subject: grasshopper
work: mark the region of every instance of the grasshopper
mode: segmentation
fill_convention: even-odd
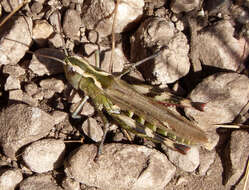
[[[76,90],[80,90],[84,92],[85,96],[81,103],[73,114],[73,117],[76,118],[79,111],[88,98],[91,98],[104,123],[104,135],[101,144],[103,144],[108,127],[109,122],[105,114],[109,115],[111,118],[123,128],[131,132],[140,137],[145,138],[154,142],[163,144],[174,150],[176,150],[184,154],[188,151],[190,145],[194,144],[198,144],[202,145],[208,142],[208,140],[204,132],[187,119],[174,113],[165,106],[172,103],[168,101],[162,101],[167,97],[168,93],[159,94],[158,92],[154,92],[155,96],[154,98],[146,96],[144,90],[138,86],[129,84],[120,78],[129,72],[133,67],[128,69],[118,76],[115,76],[101,70],[94,66],[90,65],[87,60],[78,56],[68,56],[68,54],[65,50],[66,57],[64,61],[61,61],[64,65],[65,76],[68,81]],[[180,99],[175,98],[178,103]],[[96,60],[99,60],[98,56]]]
[[[90,65],[85,59],[77,56],[69,56],[65,58],[65,64],[64,68],[66,77],[69,82],[75,89],[84,91],[87,98],[83,98],[83,103],[89,97],[91,98],[95,106],[99,112],[105,111],[110,116],[123,128],[139,136],[150,140],[157,143],[161,143],[169,147],[182,153],[186,153],[189,148],[188,145],[195,144],[203,144],[207,143],[207,138],[204,133],[191,122],[185,118],[176,114],[167,108],[162,102],[146,96],[141,93],[137,88],[129,84],[120,78],[123,74],[119,76],[114,76],[95,67]],[[105,124],[107,124],[107,120],[103,114],[101,114]]]

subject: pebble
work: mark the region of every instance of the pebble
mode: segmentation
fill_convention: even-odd
[[[237,71],[246,58],[249,54],[248,42],[244,38],[236,39],[233,34],[235,29],[232,24],[227,20],[223,21],[219,21],[216,25],[209,27],[207,31],[199,34],[197,38],[198,42],[197,46],[198,52],[196,52],[199,56],[199,58],[203,64],[214,67],[228,70]]]
[[[51,174],[38,174],[40,175],[31,176],[27,178],[20,183],[19,190],[64,190],[61,187],[56,184],[55,180],[52,176]]]
[[[21,16],[16,18],[14,18],[14,22],[10,29],[7,31],[4,32],[6,33],[2,36],[0,43],[0,65],[5,65],[9,64],[13,65],[18,63],[25,54],[31,44],[32,40],[31,36],[32,22],[30,18],[26,18],[26,17]],[[11,23],[11,20],[8,22]]]
[[[111,0],[107,0],[100,2],[101,1],[90,0],[83,8],[82,23],[84,23],[87,29],[92,30],[90,29],[95,29],[102,37],[107,36],[111,34],[113,21],[113,17],[108,18],[108,17],[112,12],[115,6],[115,3]],[[144,4],[144,0],[125,0],[120,2],[117,13],[117,18],[115,26],[115,33],[119,33],[132,28],[132,25],[142,18]]]
[[[54,125],[54,119],[50,115],[43,111],[38,108],[29,106],[25,104],[14,104],[4,109],[0,114],[0,139],[1,145],[5,154],[12,159],[16,160],[16,152],[22,147],[43,137],[47,135]]]
[[[111,189],[122,190],[126,189],[135,190],[139,189],[140,190],[156,190],[163,189],[171,179],[174,176],[176,168],[168,161],[165,155],[153,149],[150,149],[144,146],[119,144],[108,144],[103,147],[102,153],[96,162],[94,161],[97,151],[97,147],[94,145],[83,145],[70,155],[65,163],[65,171],[67,175],[73,178],[77,181],[84,184],[102,189]]]
[[[17,169],[8,169],[4,171],[1,171],[0,180],[0,190],[14,190],[18,184],[22,181],[23,177],[21,171]]]
[[[30,84],[26,84],[24,88],[26,93],[30,96],[32,96],[38,92],[38,88],[37,84],[33,83],[28,83]]]
[[[3,73],[11,75],[11,76],[16,78],[20,77],[20,76],[25,74],[25,69],[24,69],[18,65],[5,65],[3,68]]]
[[[249,80],[247,76],[236,73],[217,73],[206,78],[200,83],[196,86],[194,90],[190,93],[189,97],[192,101],[197,102],[201,102],[205,103],[204,111],[200,111],[193,109],[185,108],[185,112],[188,117],[192,118],[200,124],[200,126],[204,126],[207,124],[220,124],[232,122],[242,109],[247,103],[249,98]]]
[[[57,49],[49,48],[43,48],[36,51],[34,52],[38,54],[33,54],[32,59],[30,63],[29,68],[30,69],[36,74],[39,76],[49,75],[47,76],[49,76],[53,74],[57,74],[62,73],[64,72],[63,65],[61,62],[56,61],[49,58],[47,58],[37,55],[44,55],[54,57],[59,59],[63,61],[65,57],[64,53]]]
[[[188,74],[190,68],[190,64],[188,56],[189,48],[188,42],[186,36],[181,32],[176,32],[176,27],[175,29],[174,24],[166,19],[157,17],[150,17],[143,22],[138,29],[134,35],[131,39],[131,55],[133,62],[141,60],[151,55],[151,52],[156,52],[160,49],[154,47],[168,47],[163,49],[160,55],[154,58],[153,61],[149,61],[143,64],[143,67],[141,67],[141,71],[146,79],[147,80],[156,85],[161,85],[165,86],[169,83],[172,83],[184,76]]]
[[[66,112],[58,111],[56,111],[56,110],[51,113],[51,114],[55,121],[55,123],[56,125],[63,121],[68,115]]]
[[[213,151],[207,151],[203,149],[200,149],[200,164],[198,170],[198,174],[202,176],[204,176],[208,173],[207,172],[212,164],[213,164],[215,160],[216,153],[213,149]]]
[[[44,139],[35,142],[28,146],[25,150],[22,156],[23,160],[28,167],[34,172],[38,173],[42,173],[50,171],[59,167],[62,165],[64,159],[65,145],[63,141],[62,140],[50,139]]]
[[[249,135],[247,131],[238,130],[240,131],[233,131],[231,135],[231,139],[226,149],[225,150],[225,155],[227,155],[226,161],[225,164],[225,173],[224,171],[225,176],[225,180],[226,184],[231,185],[236,185],[245,174],[246,165],[248,161],[248,157],[249,143],[248,141]]]
[[[79,30],[81,26],[81,19],[80,15],[78,11],[72,9],[68,9],[65,13],[63,21],[63,30],[66,36],[72,39],[73,40],[79,40],[80,34]]]
[[[14,77],[13,77],[10,75],[7,79],[5,85],[4,84],[4,89],[5,91],[14,90],[21,89],[21,87],[20,80],[18,78]]]
[[[95,119],[90,117],[91,118],[89,118],[83,122],[82,127],[82,129],[86,135],[94,141],[96,142],[100,142],[102,140],[103,132],[102,128],[99,125]]]
[[[190,150],[188,151],[186,155],[184,155],[176,151],[169,149],[167,150],[166,155],[167,155],[169,160],[175,165],[179,167],[181,169],[187,172],[193,172],[198,167],[200,162],[199,155],[199,151],[197,147],[193,146],[192,146]]]
[[[40,85],[44,93],[44,98],[50,99],[48,98],[50,98],[56,93],[61,93],[64,89],[64,85],[63,81],[58,79],[52,78],[50,79],[45,79],[41,81],[40,81],[39,85]]]
[[[43,46],[47,41],[47,40],[49,37],[54,31],[53,32],[53,27],[45,20],[35,20],[32,33],[33,34],[32,36],[35,42],[41,46]]]
[[[75,181],[76,180],[74,180],[70,178],[67,177],[63,179],[62,183],[62,187],[67,190],[81,190],[80,185],[80,183]]]
[[[185,1],[179,0],[174,0],[173,2],[172,0],[170,7],[172,12],[176,13],[177,14],[184,12],[189,12],[199,7],[202,2],[201,0],[183,0]]]

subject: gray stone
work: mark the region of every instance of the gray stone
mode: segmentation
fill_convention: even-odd
[[[63,61],[65,57],[64,53],[57,49],[48,48],[45,48],[35,51],[35,54],[33,54],[32,59],[30,63],[29,68],[30,69],[36,74],[39,76],[49,75],[54,74],[63,73],[64,71],[63,67],[63,63],[56,61],[50,58],[46,58],[42,56],[42,55],[54,57],[59,59]]]
[[[7,78],[4,88],[5,91],[14,90],[21,89],[21,87],[20,80],[18,78],[14,77],[13,77],[11,75]]]
[[[100,142],[102,138],[103,134],[103,130],[102,129],[98,124],[96,120],[92,118],[88,118],[87,121],[86,119],[82,125],[82,129],[86,135],[94,141],[96,142]]]
[[[5,171],[1,171],[0,174],[1,172],[0,179],[0,189],[3,190],[14,190],[17,185],[22,181],[23,177],[21,171],[16,169],[9,169]]]
[[[33,30],[32,36],[36,43],[40,45],[40,46],[44,45],[47,41],[47,40],[49,37],[54,31],[53,32],[53,27],[45,20],[35,20]]]
[[[42,173],[55,169],[59,167],[60,167],[63,162],[64,157],[65,145],[63,141],[62,140],[50,139],[44,139],[35,142],[28,146],[25,150],[22,157],[25,163],[33,172]]]
[[[190,68],[190,64],[188,56],[189,48],[186,36],[181,32],[176,32],[176,30],[173,23],[165,19],[156,17],[152,17],[145,20],[140,26],[131,40],[131,55],[133,62],[141,60],[151,55],[151,52],[156,52],[160,49],[154,47],[168,47],[161,51],[160,55],[156,57],[152,60],[145,63],[141,66],[141,70],[145,78],[155,84],[161,84],[165,86],[168,83],[174,82],[188,73]]]
[[[143,146],[119,144],[108,144],[103,147],[103,151],[96,162],[94,161],[97,151],[97,147],[94,145],[84,145],[82,146],[70,155],[65,164],[65,170],[68,176],[72,177],[77,181],[85,184],[89,186],[94,186],[102,189],[131,190],[139,189],[140,190],[156,190],[163,189],[171,179],[174,176],[176,168],[168,161],[165,155],[155,150]]]
[[[185,108],[185,112],[188,117],[192,118],[200,124],[200,126],[208,124],[219,124],[232,122],[242,109],[247,103],[249,98],[249,89],[248,87],[249,83],[249,79],[245,75],[241,75],[236,73],[217,73],[206,78],[200,83],[196,86],[189,96],[192,101],[197,102],[201,102],[206,103],[205,108],[204,106],[204,111],[200,111],[193,109]]]
[[[56,111],[56,110],[51,113],[51,114],[55,121],[55,124],[58,124],[64,120],[68,115],[68,113],[60,111]]]
[[[68,9],[65,13],[64,17],[63,26],[63,30],[67,37],[71,38],[73,40],[79,40],[80,34],[79,30],[81,26],[81,20],[80,13],[75,10],[72,9]]]
[[[20,76],[25,74],[25,69],[24,69],[18,65],[5,65],[3,68],[3,73],[5,73],[11,75],[12,77],[16,77],[16,78],[20,77]]]
[[[52,176],[48,174],[40,174],[38,175],[29,177],[24,180],[20,183],[20,190],[63,190],[62,188],[58,186]]]
[[[83,12],[82,21],[85,25],[86,25],[87,29],[94,29],[98,32],[100,36],[107,36],[111,34],[113,21],[113,16],[109,18],[108,16],[111,14],[115,6],[115,3],[111,0],[107,0],[100,2],[101,1],[90,0],[86,0],[88,1],[84,1],[84,6],[82,12]],[[119,33],[130,29],[132,24],[141,19],[143,12],[144,0],[132,0],[134,1],[128,0],[130,1],[126,0],[120,2],[117,14],[117,18],[114,30],[115,30],[115,33]]]
[[[231,135],[231,139],[230,142],[225,150],[225,154],[227,155],[227,159],[225,163],[225,182],[229,185],[234,185],[243,177],[244,177],[246,166],[248,159],[248,155],[249,145],[248,141],[249,135],[247,131],[243,131],[241,130],[239,131],[233,131]]]
[[[212,26],[205,31],[200,33],[197,38],[198,43],[196,48],[198,49],[199,58],[204,65],[235,71],[237,71],[241,65],[245,60],[249,53],[248,43],[245,39],[241,38],[242,39],[236,39],[233,34],[234,34],[233,24],[226,20],[224,21],[219,21],[216,25]]]
[[[210,167],[214,162],[216,153],[214,152],[216,151],[208,151],[201,149],[200,152],[200,164],[198,170],[198,174],[202,176],[205,176],[207,172]]]
[[[168,158],[173,164],[177,166],[183,170],[187,172],[192,172],[198,167],[200,162],[199,157],[199,151],[197,147],[193,147],[193,145],[189,151],[188,151],[186,155],[184,155],[176,151],[169,149],[168,150],[166,153],[168,157]]]
[[[54,94],[55,93],[61,93],[64,89],[64,85],[63,81],[58,79],[52,78],[50,79],[45,79],[41,81],[39,82],[41,83],[39,83],[44,93],[44,97],[48,99],[52,97]]]
[[[32,23],[31,19],[26,17],[21,16],[19,17],[13,17],[14,23],[11,27],[4,30],[1,30],[0,34],[1,38],[0,43],[0,65],[12,64],[13,65],[19,62],[20,60],[25,54],[31,44],[32,40],[31,36],[32,28]],[[11,23],[11,19],[10,21],[7,23]]]
[[[18,150],[23,146],[30,143],[35,141],[47,135],[54,125],[54,119],[48,114],[38,108],[28,106],[24,104],[13,104],[2,111],[0,115],[0,142],[4,152],[9,158],[15,159],[15,155]]]
[[[176,13],[177,14],[183,12],[189,12],[199,7],[201,2],[200,0],[173,0],[171,3],[170,7],[171,7],[172,12]]]

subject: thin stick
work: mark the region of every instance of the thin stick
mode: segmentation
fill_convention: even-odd
[[[117,2],[115,6],[114,13],[114,15],[112,27],[112,49],[110,61],[109,70],[111,73],[113,69],[113,58],[115,46],[115,25],[117,17],[117,12],[120,1],[121,0],[117,0]]]
[[[11,12],[8,16],[4,18],[2,22],[0,23],[0,27],[2,27],[11,17],[25,5],[29,3],[30,2],[32,1],[30,0],[24,0],[16,9]]]

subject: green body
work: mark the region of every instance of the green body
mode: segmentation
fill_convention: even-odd
[[[162,143],[173,149],[179,150],[181,152],[185,153],[186,147],[179,145],[203,144],[208,142],[204,132],[202,131],[185,118],[176,114],[170,110],[164,105],[160,104],[157,100],[146,96],[137,91],[133,86],[120,79],[98,69],[92,66],[85,60],[79,57],[69,57],[64,61],[68,64],[65,67],[66,78],[72,85],[76,89],[82,90],[85,94],[91,98],[98,110],[104,109],[110,116],[124,128],[132,132],[141,137],[146,138],[155,142]]]

